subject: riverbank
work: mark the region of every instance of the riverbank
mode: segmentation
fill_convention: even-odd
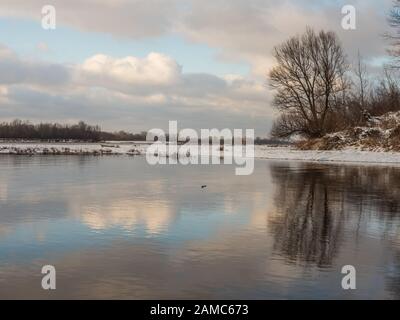
[[[398,112],[390,112],[381,116],[373,117],[369,117],[364,126],[358,126],[341,131],[325,135],[324,137],[311,139],[296,143],[298,148],[304,150],[354,150],[371,151],[379,153],[383,152],[384,154],[393,152],[396,153],[400,152],[400,111]]]
[[[116,142],[108,143],[42,143],[29,142],[25,143],[0,143],[0,154],[23,155],[125,155],[138,155],[145,154],[146,148],[142,142],[128,143],[114,143]]]
[[[280,160],[306,161],[321,162],[339,162],[360,163],[383,164],[400,164],[400,152],[370,151],[361,150],[354,148],[350,148],[339,150],[300,150],[293,147],[285,147],[281,148],[271,147],[263,147],[257,148],[256,146],[255,154],[255,158],[263,159]]]
[[[0,155],[91,155],[95,156],[110,155],[145,155],[149,144],[141,142],[109,142],[101,144],[97,143],[0,143]],[[347,148],[340,150],[300,150],[293,147],[259,146],[255,146],[255,152],[254,157],[258,159],[285,160],[304,161],[327,162],[344,162],[400,164],[400,152],[369,151],[365,151],[354,148]]]

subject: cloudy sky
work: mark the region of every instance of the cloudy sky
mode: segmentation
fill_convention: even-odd
[[[106,130],[122,129],[135,132],[155,128],[166,128],[169,120],[178,120],[179,127],[204,128],[255,128],[257,135],[266,136],[276,113],[271,106],[271,94],[267,88],[266,75],[274,62],[271,55],[272,48],[291,36],[304,31],[307,26],[338,32],[351,62],[359,49],[371,69],[379,67],[386,59],[386,43],[382,36],[388,29],[385,16],[392,6],[392,0],[279,0],[54,0],[50,1],[32,0],[0,0],[0,120],[28,119],[34,122],[43,121],[73,122],[79,120],[101,125]],[[346,30],[341,27],[342,7],[348,3],[357,9],[357,30]],[[56,7],[56,30],[44,30],[41,25],[42,8],[46,3]]]

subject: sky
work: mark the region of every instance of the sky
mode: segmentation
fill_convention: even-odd
[[[34,122],[49,121],[72,123],[80,120],[99,125],[105,130],[124,130],[135,132],[157,128],[167,129],[169,120],[177,120],[179,128],[255,129],[258,136],[267,136],[277,112],[272,106],[273,93],[268,89],[267,73],[274,65],[272,49],[292,36],[302,33],[309,26],[319,30],[333,30],[339,35],[350,63],[354,63],[358,50],[371,70],[377,70],[387,59],[387,42],[382,35],[390,31],[386,17],[393,4],[393,0],[324,0],[211,0],[50,0],[45,3],[56,8],[56,27],[53,31],[42,28],[42,8],[45,2],[38,0],[1,0],[0,5],[0,122],[18,118]],[[356,7],[356,30],[342,29],[342,8],[345,4]]]

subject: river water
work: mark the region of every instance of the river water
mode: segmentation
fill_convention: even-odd
[[[400,299],[400,167],[343,165],[259,160],[255,164],[254,174],[247,176],[234,176],[234,167],[228,165],[200,166],[149,166],[143,157],[111,156],[104,157],[80,156],[0,156],[0,299],[24,298],[47,299],[55,298],[134,299],[338,299]],[[52,264],[56,270],[56,290],[46,291],[41,288],[41,267]],[[344,265],[353,265],[356,270],[356,290],[343,290],[341,283],[344,276],[341,272]]]

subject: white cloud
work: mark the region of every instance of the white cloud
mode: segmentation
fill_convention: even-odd
[[[136,57],[130,56],[120,59],[101,54],[96,55],[86,59],[80,68],[80,76],[92,82],[99,82],[105,84],[112,82],[118,85],[123,84],[127,85],[146,86],[169,86],[177,82],[181,75],[181,67],[171,58],[165,55],[158,53],[150,53],[148,56],[142,59]]]
[[[140,38],[150,36],[157,36],[163,34],[170,29],[176,15],[178,0],[84,0],[52,0],[51,3],[56,9],[57,24],[67,25],[80,30],[109,33],[120,36]],[[2,0],[0,4],[0,15],[7,16],[11,16],[28,17],[40,21],[42,17],[41,12],[42,7],[47,3],[40,0]]]
[[[197,74],[183,73],[182,69],[174,59],[159,53],[152,53],[143,58],[131,56],[120,58],[97,54],[76,65],[47,64],[23,60],[5,47],[0,47],[0,100],[4,102],[0,112],[0,116],[7,119],[16,117],[40,121],[46,120],[57,121],[76,119],[103,124],[106,120],[108,125],[116,129],[123,127],[132,131],[146,129],[150,126],[161,126],[171,120],[182,120],[190,126],[207,127],[211,124],[215,127],[235,125],[239,127],[254,127],[253,117],[257,114],[259,122],[257,126],[268,129],[272,112],[266,105],[268,94],[261,84],[254,80],[235,75],[231,75],[224,78],[209,74]]]
[[[120,37],[135,38],[158,37],[163,35],[178,34],[191,41],[206,44],[219,50],[219,58],[231,61],[245,61],[251,64],[255,75],[264,77],[267,70],[274,62],[271,56],[272,48],[289,37],[305,30],[307,25],[318,29],[328,29],[338,32],[350,56],[354,57],[359,49],[367,59],[385,54],[385,42],[382,36],[389,29],[385,15],[392,6],[392,0],[362,0],[334,1],[298,0],[216,0],[204,2],[204,0],[112,0],[55,0],[51,2],[57,10],[57,23],[86,31],[107,33]],[[29,17],[39,21],[41,19],[40,12],[43,2],[39,0],[2,0],[0,4],[0,15]],[[357,11],[357,31],[346,31],[341,28],[341,9],[344,4],[353,4]]]
[[[222,108],[250,101],[260,103],[267,98],[267,92],[265,86],[254,80],[246,79],[242,76],[234,75],[223,78],[209,74],[185,74],[177,62],[170,57],[159,53],[152,53],[142,59],[132,56],[118,59],[101,54],[96,55],[85,60],[82,65],[76,67],[76,80],[79,85],[101,87],[128,95],[136,98],[140,95],[152,97],[150,101],[164,101],[168,100],[178,101],[193,105],[211,105]],[[220,104],[215,102],[222,100],[226,103]]]
[[[353,4],[357,10],[357,31],[346,31],[341,28],[341,9],[344,3],[340,1],[330,2],[288,0],[284,1],[240,0],[216,0],[204,6],[203,0],[190,0],[191,8],[176,27],[179,32],[192,41],[200,43],[205,43],[220,50],[220,58],[232,61],[246,61],[250,63],[254,74],[264,78],[268,70],[274,63],[272,56],[272,51],[275,46],[292,36],[302,32],[309,26],[318,29],[332,30],[338,33],[351,60],[359,49],[365,58],[369,58],[384,55],[387,44],[382,36],[388,29],[385,13],[390,9],[392,4],[391,0],[374,1],[356,0],[346,2],[346,4]]]
[[[57,9],[57,24],[85,31],[105,33],[131,39],[177,35],[191,42],[204,44],[218,50],[218,59],[234,62],[244,61],[252,65],[252,73],[246,77],[234,75],[221,77],[210,74],[186,74],[173,58],[159,53],[153,53],[143,58],[133,56],[123,57],[112,57],[101,53],[88,58],[80,64],[72,66],[33,62],[20,59],[8,48],[0,47],[0,99],[18,103],[20,115],[34,115],[34,106],[38,105],[52,114],[71,118],[75,111],[75,117],[96,116],[105,119],[117,118],[132,119],[135,115],[149,124],[161,119],[167,120],[181,117],[191,122],[206,124],[210,121],[223,124],[231,121],[231,125],[260,126],[263,120],[267,131],[273,112],[269,106],[270,96],[265,85],[267,71],[274,63],[272,56],[273,47],[295,34],[303,32],[307,26],[336,31],[340,36],[351,61],[359,49],[364,58],[374,61],[386,53],[386,44],[382,36],[388,29],[385,13],[391,8],[392,0],[375,1],[371,0],[328,1],[306,0],[215,0],[206,2],[202,0],[55,0],[51,2]],[[40,21],[42,0],[2,0],[0,4],[0,16],[15,17],[27,17]],[[346,31],[341,28],[341,9],[343,4],[353,4],[357,10],[357,31]],[[219,114],[210,118],[211,112]],[[10,109],[2,108],[3,114]],[[58,104],[54,109],[50,105]]]

